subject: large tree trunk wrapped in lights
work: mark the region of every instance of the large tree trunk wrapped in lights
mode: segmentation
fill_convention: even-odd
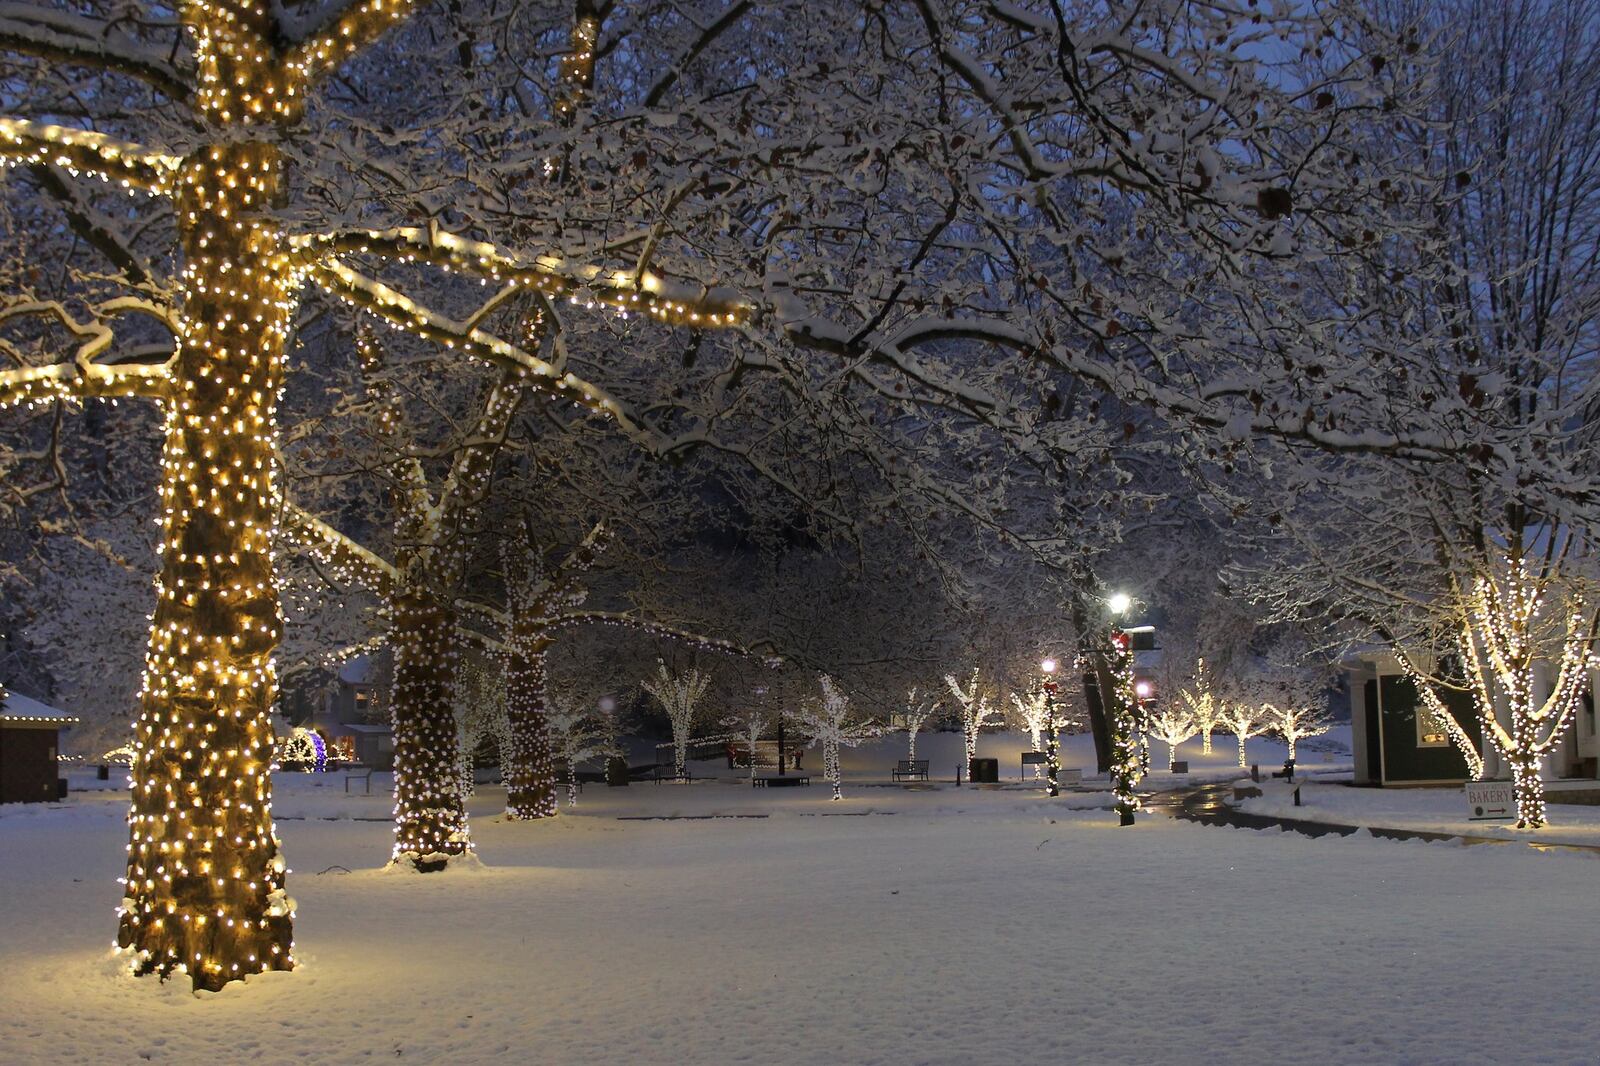
[[[453,701],[459,657],[453,610],[428,591],[413,589],[400,592],[392,600],[391,640],[394,657],[394,685],[391,712],[395,742],[395,835],[393,862],[407,863],[424,872],[440,869],[452,858],[471,851],[465,809],[456,774],[457,736]]]
[[[508,743],[502,755],[507,796],[507,815],[514,821],[550,817],[557,812],[553,763],[549,732],[546,654],[551,641],[549,630],[514,609],[505,671]]]
[[[189,286],[182,310],[177,387],[168,402],[162,497],[161,570],[137,728],[129,858],[118,944],[134,952],[140,972],[188,971],[196,987],[214,989],[244,974],[292,966],[291,905],[284,893],[284,866],[272,828],[269,768],[274,743],[269,715],[277,687],[271,657],[282,629],[272,561],[275,441],[274,413],[287,326],[289,270],[274,227],[256,220],[276,196],[280,177],[278,151],[267,144],[244,142],[201,149],[184,164],[178,176],[178,215]]]

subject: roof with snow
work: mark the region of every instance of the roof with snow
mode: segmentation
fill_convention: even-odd
[[[0,701],[0,724],[47,727],[53,725],[60,727],[69,727],[78,723],[80,719],[15,691],[0,689],[5,694]]]
[[[370,657],[366,655],[358,655],[348,660],[340,666],[338,676],[340,681],[352,685],[369,683],[372,666]]]

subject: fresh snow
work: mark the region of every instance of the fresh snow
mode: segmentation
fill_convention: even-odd
[[[1574,933],[1591,923],[1597,860],[1582,854],[1209,828],[1147,814],[1134,829],[1116,828],[1104,791],[1071,792],[1054,804],[1032,788],[871,788],[899,749],[889,739],[847,753],[845,801],[828,803],[828,789],[755,790],[728,780],[586,788],[577,807],[543,823],[504,822],[501,790],[483,785],[471,804],[481,865],[439,875],[381,874],[390,849],[389,795],[344,795],[342,775],[280,775],[276,807],[298,907],[296,973],[262,975],[213,995],[126,976],[109,955],[124,838],[123,801],[114,793],[75,794],[67,804],[0,807],[0,893],[9,927],[0,947],[5,989],[0,1041],[7,1062],[326,1062],[959,1063],[1018,1056],[1095,1064],[1213,1061],[1264,1055],[1279,1063],[1592,1063],[1600,1022],[1591,1005],[1592,955]],[[921,738],[959,753],[959,734]],[[1549,989],[1510,1003],[1504,989]]]
[[[1244,812],[1327,823],[1416,830],[1524,841],[1600,846],[1600,807],[1560,803],[1564,789],[1561,782],[1547,782],[1548,826],[1536,832],[1515,830],[1513,821],[1472,821],[1468,816],[1468,805],[1462,787],[1420,788],[1384,788],[1354,787],[1346,781],[1316,779],[1301,785],[1302,806],[1294,807],[1292,793],[1280,783],[1267,783],[1262,796],[1245,799],[1237,805]],[[1594,782],[1581,782],[1590,791]]]

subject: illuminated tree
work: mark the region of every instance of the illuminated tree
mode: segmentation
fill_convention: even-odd
[[[641,682],[642,689],[655,697],[667,714],[673,734],[675,774],[681,778],[685,776],[688,744],[698,715],[699,702],[710,683],[710,676],[693,667],[682,673],[670,671],[663,660],[659,660],[656,677]]]
[[[979,735],[984,726],[997,719],[999,711],[990,705],[990,696],[982,682],[980,668],[975,668],[964,689],[953,674],[944,676],[946,685],[959,704],[968,769],[976,756]]]
[[[1044,752],[1045,733],[1052,729],[1053,700],[1041,685],[1035,685],[1025,693],[1010,692],[1009,696],[1018,719],[1030,736],[1031,752]],[[1036,766],[1036,777],[1040,772]]]
[[[1104,670],[1111,680],[1110,690],[1102,690],[1111,742],[1110,777],[1120,824],[1125,827],[1135,824],[1135,814],[1142,805],[1136,790],[1147,768],[1148,756],[1143,739],[1147,724],[1147,711],[1134,688],[1132,641],[1124,631],[1116,630],[1111,635],[1103,652]]]
[[[1247,766],[1246,743],[1248,739],[1264,734],[1270,727],[1270,722],[1262,708],[1247,702],[1240,701],[1229,704],[1219,716],[1220,723],[1236,737],[1238,765],[1241,769]]]
[[[925,696],[919,699],[918,689],[914,685],[907,692],[902,712],[908,743],[908,760],[916,760],[916,738],[925,723],[937,713],[941,706],[939,701],[931,701]]]
[[[1287,745],[1287,759],[1296,759],[1297,744],[1299,740],[1326,734],[1334,722],[1329,712],[1322,708],[1302,705],[1292,705],[1276,706],[1270,703],[1263,705],[1262,711],[1269,721],[1269,730],[1284,739]]]
[[[749,776],[751,781],[756,780],[757,750],[760,739],[772,726],[777,717],[755,700],[748,701],[739,713],[725,717],[720,723],[725,727],[736,731],[746,745],[749,762]]]
[[[1193,719],[1195,728],[1202,739],[1202,755],[1209,755],[1212,750],[1211,734],[1222,721],[1222,705],[1212,687],[1205,663],[1203,659],[1197,662],[1192,681],[1178,691],[1178,696]]]
[[[1150,716],[1148,728],[1149,734],[1167,744],[1169,748],[1169,772],[1176,760],[1178,746],[1195,735],[1198,729],[1195,715],[1187,709],[1178,708],[1167,702],[1161,711]]]
[[[505,664],[508,710],[509,744],[505,754],[509,817],[516,819],[540,818],[556,812],[545,722],[548,700],[548,654],[562,634],[581,627],[612,627],[654,638],[675,640],[698,650],[740,655],[748,652],[735,644],[655,621],[630,612],[586,609],[589,592],[582,579],[606,550],[612,538],[603,522],[595,527],[558,565],[547,564],[545,553],[529,540],[520,550],[503,553],[508,601]],[[677,771],[681,776],[696,703],[710,679],[701,676],[698,692],[685,676],[684,686],[644,687],[662,701],[673,724]]]
[[[849,697],[829,675],[819,675],[821,696],[803,702],[796,717],[811,738],[822,745],[824,762],[823,772],[832,785],[831,800],[842,800],[842,776],[839,747],[855,747],[880,733],[874,724],[854,718],[850,710]]]
[[[564,766],[568,788],[568,806],[576,806],[579,790],[577,764],[608,754],[611,731],[607,723],[595,715],[577,709],[567,700],[556,698],[547,716],[548,730],[553,758]]]

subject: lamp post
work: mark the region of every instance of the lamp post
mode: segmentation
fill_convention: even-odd
[[[1131,636],[1121,627],[1120,618],[1132,608],[1132,597],[1120,591],[1107,598],[1106,605],[1114,620],[1105,658],[1107,674],[1111,681],[1111,692],[1101,694],[1111,735],[1111,783],[1121,826],[1132,826],[1141,803],[1135,790],[1141,777],[1145,761],[1141,753],[1140,728],[1142,717],[1142,703],[1136,690],[1132,670]]]
[[[1056,701],[1057,685],[1055,675],[1058,663],[1052,658],[1046,658],[1039,664],[1043,675],[1042,686],[1046,710],[1047,795],[1051,797],[1059,796],[1059,773],[1060,767],[1059,740],[1057,730]]]

